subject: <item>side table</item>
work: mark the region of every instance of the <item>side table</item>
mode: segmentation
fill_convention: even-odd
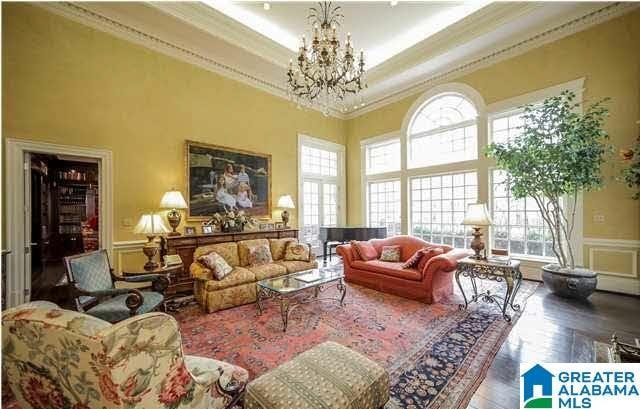
[[[470,303],[482,300],[482,301],[501,305],[502,315],[507,322],[511,322],[511,317],[507,312],[508,307],[517,312],[521,312],[521,306],[514,303],[515,297],[520,287],[522,280],[522,274],[519,269],[520,265],[520,261],[516,260],[510,260],[507,262],[501,262],[486,260],[479,260],[468,257],[458,261],[457,271],[454,276],[463,296],[465,304],[460,306],[461,309],[466,309]],[[501,283],[504,282],[506,286],[505,296],[492,293],[490,289],[483,293],[478,294],[476,279],[482,279]],[[465,293],[460,280],[460,276],[470,278],[474,295],[469,299]]]
[[[169,266],[161,264],[160,266],[152,270],[145,270],[133,272],[123,272],[123,276],[136,276],[148,274],[163,274],[168,278],[171,288],[171,283],[176,283],[176,277],[182,273],[183,268],[182,264],[170,265]],[[181,308],[195,301],[193,294],[187,296],[173,292],[165,291],[161,291],[165,297],[164,306],[165,311],[170,312],[176,312]]]

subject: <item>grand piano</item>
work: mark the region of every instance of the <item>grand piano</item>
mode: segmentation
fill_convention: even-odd
[[[375,238],[385,238],[387,235],[387,231],[386,227],[350,227],[320,227],[319,236],[320,241],[323,243],[323,260],[326,265],[328,250],[328,246],[330,242],[346,243],[352,240],[361,241],[366,241]]]

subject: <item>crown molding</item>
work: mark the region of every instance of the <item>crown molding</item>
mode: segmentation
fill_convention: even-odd
[[[148,48],[223,76],[240,82],[289,101],[287,91],[284,87],[221,62],[188,48],[163,39],[156,35],[141,30],[129,25],[122,23],[85,7],[81,3],[63,2],[38,2],[32,4],[58,15],[125,40]],[[345,119],[345,115],[340,110],[331,109],[328,115],[340,119]],[[322,113],[321,108],[306,104],[302,107]]]
[[[256,55],[282,68],[286,68],[289,60],[297,58],[295,52],[268,38],[244,25],[240,24],[230,17],[202,3],[188,2],[153,2],[149,5],[169,15],[195,27],[209,34],[220,38],[246,51]]]
[[[330,112],[330,116],[340,119],[351,119],[424,91],[431,87],[515,56],[614,18],[640,7],[640,3],[619,2],[607,4],[595,10],[556,24],[549,28],[515,38],[511,44],[445,66],[433,73],[387,90],[379,90],[380,94],[364,104],[345,104],[354,107],[344,112],[335,106]],[[253,87],[278,97],[289,100],[286,86],[239,69],[195,50],[122,22],[91,9],[90,3],[54,2],[40,2],[35,4],[49,11],[104,32],[151,49]],[[406,50],[374,68],[366,76],[373,81],[369,89],[375,93],[375,78],[403,76],[401,70],[415,64],[417,56],[444,52],[451,44],[460,45],[481,33],[534,10],[539,6],[531,3],[517,4],[502,4],[502,8],[492,4],[463,19],[444,30]],[[236,22],[223,14],[203,4],[145,3],[149,9],[192,26],[208,35],[217,37],[230,44],[243,44],[242,49],[277,67],[281,66],[283,61],[288,61],[291,51],[280,45],[275,46],[273,41]],[[321,108],[306,103],[302,108],[322,112]]]
[[[547,29],[519,39],[508,46],[485,53],[484,55],[453,64],[425,78],[420,79],[405,86],[400,90],[382,95],[373,101],[351,111],[345,115],[346,119],[352,119],[416,94],[423,92],[437,84],[445,82],[527,52],[546,44],[555,41],[609,20],[620,16],[640,7],[640,3],[618,2],[608,4],[598,9]]]

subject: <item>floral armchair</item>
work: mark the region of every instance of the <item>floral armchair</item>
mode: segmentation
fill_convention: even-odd
[[[113,323],[121,321],[131,316],[150,312],[156,310],[163,304],[164,298],[163,293],[169,283],[168,278],[161,274],[148,274],[126,277],[119,277],[113,274],[113,270],[110,266],[106,250],[102,250],[70,256],[64,259],[67,276],[74,299],[78,310],[101,319]],[[114,281],[133,282],[151,282],[153,291],[142,291],[131,288],[114,288]]]
[[[3,371],[13,393],[22,409],[90,409],[94,408],[161,409],[200,408],[212,409],[231,408],[241,399],[248,377],[246,370],[227,363],[210,359],[183,355],[180,334],[176,320],[163,313],[150,313],[130,318],[117,324],[113,324],[82,313],[60,309],[54,303],[36,302],[7,310],[2,314],[2,335]]]

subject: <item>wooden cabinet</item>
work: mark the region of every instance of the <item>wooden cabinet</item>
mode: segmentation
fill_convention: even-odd
[[[282,238],[293,237],[298,238],[298,229],[285,229],[283,230],[255,231],[247,232],[219,233],[204,235],[180,236],[170,236],[162,239],[161,244],[161,255],[176,254],[181,257],[183,264],[181,272],[176,275],[166,292],[168,295],[193,291],[193,280],[190,275],[189,269],[193,261],[193,255],[196,248],[211,244],[256,239]]]

